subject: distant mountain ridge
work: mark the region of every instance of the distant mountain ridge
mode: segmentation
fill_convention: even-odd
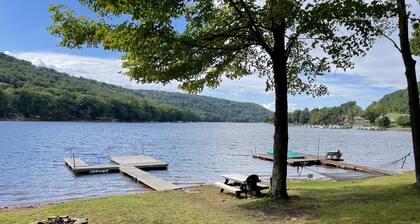
[[[239,102],[223,99],[205,96],[194,95],[190,95],[183,93],[168,92],[152,90],[138,90],[137,92],[142,96],[153,99],[159,102],[171,105],[184,109],[190,109],[206,119],[208,121],[218,121],[241,122],[260,122],[271,116],[273,112],[268,110],[260,105],[248,102]]]
[[[401,89],[403,90],[398,90],[393,92],[389,94],[384,95],[381,99],[377,101],[372,103],[369,107],[374,106],[372,105],[377,105],[381,106],[386,113],[391,113],[408,114],[409,112],[408,97],[408,93],[407,89]],[[418,86],[420,89],[420,82],[418,82]]]
[[[4,119],[68,120],[102,120],[125,121],[206,121],[235,122],[262,122],[273,113],[258,104],[236,102],[217,98],[160,91],[146,90],[133,90],[88,79],[75,77],[43,67],[37,67],[28,62],[0,53],[0,116]]]

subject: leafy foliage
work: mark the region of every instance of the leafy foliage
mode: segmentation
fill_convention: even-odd
[[[396,123],[402,127],[406,127],[410,126],[411,122],[410,121],[410,116],[406,115],[402,115],[400,116],[396,119]]]
[[[105,120],[128,121],[257,121],[262,121],[272,113],[259,105],[248,103],[241,103],[207,97],[196,96],[192,98],[185,94],[170,93],[155,91],[145,91],[139,92],[82,78],[77,78],[45,68],[36,67],[27,62],[0,53],[0,115],[4,118],[25,118],[45,120]],[[203,106],[207,101],[211,101],[214,108],[210,111]],[[223,111],[217,109],[221,105],[231,105]],[[184,105],[176,100],[191,102]],[[169,100],[172,96],[179,96]],[[153,100],[151,95],[156,96]]]
[[[378,126],[383,127],[385,128],[389,126],[391,122],[389,118],[386,116],[382,116],[378,117],[375,121],[375,122]]]
[[[380,103],[374,102],[369,106],[368,106],[364,112],[364,117],[370,121],[372,123],[374,123],[377,118],[386,114],[386,112],[385,107]]]
[[[288,1],[232,1],[183,1],[179,0],[151,1],[120,1],[78,0],[96,13],[97,19],[78,15],[72,10],[60,5],[54,5],[50,7],[53,23],[49,28],[52,34],[61,37],[60,45],[73,48],[102,46],[106,49],[124,52],[124,67],[129,69],[127,74],[134,79],[144,83],[168,83],[173,80],[180,82],[180,88],[190,92],[201,92],[205,86],[213,88],[218,87],[222,76],[235,79],[258,72],[259,76],[267,78],[267,90],[273,87],[272,59],[279,56],[278,40],[286,38],[284,52],[287,65],[288,91],[293,94],[300,93],[319,95],[326,94],[326,87],[315,83],[316,77],[331,70],[331,65],[344,69],[352,66],[351,57],[363,55],[371,45],[378,30],[370,17],[384,14],[376,0],[367,5],[362,0],[346,1]],[[185,21],[185,27],[181,30],[174,27],[173,22],[176,18]],[[315,57],[314,49],[320,50],[325,53]],[[279,30],[282,26],[285,30],[283,36]],[[337,31],[349,30],[346,34]]]

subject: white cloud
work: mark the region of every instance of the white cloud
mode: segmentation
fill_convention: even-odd
[[[298,105],[294,103],[288,103],[288,111],[291,112],[292,112],[298,109]]]
[[[394,89],[400,89],[406,87],[406,80],[404,74],[405,70],[401,55],[398,51],[389,41],[384,39],[379,39],[373,48],[369,51],[367,56],[362,58],[357,58],[355,61],[355,68],[347,73],[354,73],[354,75],[361,76],[365,78],[369,82],[371,87],[390,87]],[[418,62],[416,68],[418,71],[420,68],[420,64]]]
[[[260,104],[267,109],[273,111],[274,113],[275,109],[275,102],[273,101],[274,102],[264,104]],[[299,109],[298,105],[294,103],[288,103],[288,112],[292,112],[298,109]]]
[[[12,53],[8,51],[4,51],[3,53],[9,56],[15,57],[17,56]]]
[[[160,89],[170,91],[176,91],[176,84],[171,84],[166,86],[150,84],[139,84],[131,80],[126,76],[121,73],[123,70],[121,66],[123,62],[119,59],[109,59],[94,57],[79,56],[73,55],[50,52],[22,52],[10,53],[8,54],[17,58],[29,61],[36,66],[40,66],[54,69],[60,72],[63,72],[73,76],[97,80],[103,82],[117,85],[133,89]]]
[[[265,104],[262,104],[262,106],[269,110],[274,111],[275,111],[275,103],[273,100],[273,102]]]

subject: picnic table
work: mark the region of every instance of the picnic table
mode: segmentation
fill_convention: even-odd
[[[261,183],[260,180],[257,175],[253,175],[247,176],[239,174],[226,174],[228,175],[223,175],[221,176],[225,179],[224,183],[218,182],[215,183],[215,185],[221,188],[220,192],[224,192],[224,190],[234,193],[239,197],[240,197],[241,193],[245,193],[245,194],[247,198],[248,193],[255,193],[258,197],[261,193],[261,190],[270,188],[269,187],[269,186]]]

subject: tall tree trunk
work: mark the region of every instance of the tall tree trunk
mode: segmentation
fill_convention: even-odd
[[[417,83],[415,66],[416,62],[413,58],[410,48],[409,36],[408,23],[408,16],[406,11],[406,7],[405,0],[397,0],[397,4],[399,23],[399,35],[401,50],[402,55],[406,71],[405,72],[406,77],[408,86],[409,106],[411,124],[413,147],[415,160],[416,182],[417,187],[420,187],[420,134],[419,130],[420,126],[420,118],[419,120],[420,113],[419,96]]]
[[[287,61],[285,53],[285,42],[284,38],[285,32],[285,21],[273,32],[275,40],[274,49],[272,56],[275,91],[275,105],[274,124],[275,128],[274,137],[273,155],[274,159],[273,164],[271,194],[275,199],[288,199],[289,197],[287,191],[287,168],[288,134],[288,121],[287,82]]]

